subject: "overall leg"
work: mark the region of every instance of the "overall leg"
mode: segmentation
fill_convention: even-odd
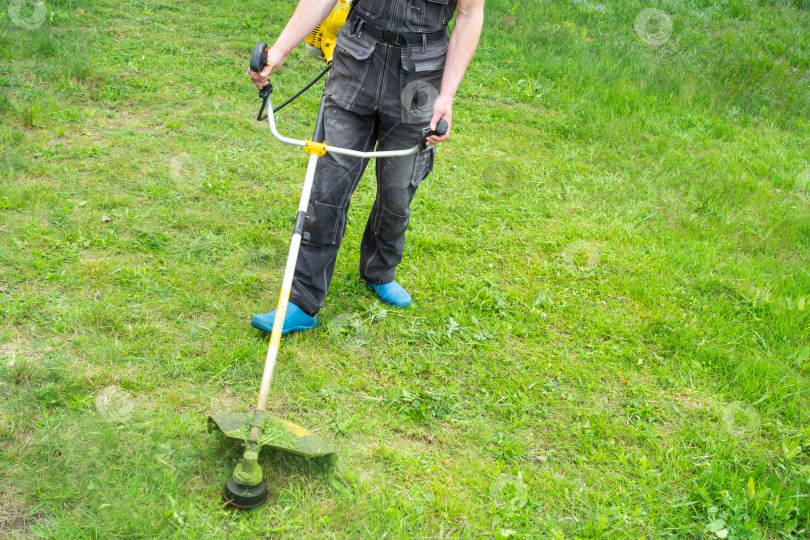
[[[377,159],[377,196],[370,214],[361,243],[360,266],[361,277],[372,284],[385,284],[394,281],[396,267],[401,262],[405,243],[405,236],[410,214],[410,204],[420,183],[430,172],[434,163],[435,147],[429,147],[424,151],[409,156]],[[417,80],[412,81],[403,68],[399,54],[391,57],[388,64],[389,72],[396,75],[387,78],[384,91],[378,131],[378,150],[391,150],[408,148],[416,144],[423,128],[428,126],[432,113],[432,103],[437,94],[443,70],[434,70],[420,73]]]
[[[290,301],[298,306],[307,314],[314,315],[321,307],[331,281],[338,251],[345,232],[347,214],[352,196],[369,160],[327,153],[318,161],[306,218],[303,229],[303,237],[296,265],[291,292]],[[326,99],[324,115],[324,125],[327,144],[364,151],[370,150],[374,145],[376,133],[376,122],[373,116],[365,116],[343,109]]]
[[[370,283],[377,284],[389,283],[395,279],[395,267],[401,262],[405,243],[405,232],[409,223],[410,205],[419,184],[427,175],[432,167],[433,161],[434,149],[430,148],[415,155],[392,158],[380,158],[377,163],[377,195],[362,238],[360,260],[360,276]]]

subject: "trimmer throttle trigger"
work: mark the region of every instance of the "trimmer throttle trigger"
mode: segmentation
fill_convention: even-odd
[[[421,150],[425,150],[427,147],[427,138],[433,135],[444,135],[447,131],[449,127],[448,123],[445,119],[441,119],[437,125],[436,130],[431,130],[428,126],[422,130],[422,135],[419,140],[418,143]]]

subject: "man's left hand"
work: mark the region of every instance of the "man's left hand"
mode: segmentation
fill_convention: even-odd
[[[434,145],[440,142],[448,140],[452,126],[452,111],[453,97],[451,97],[440,94],[435,100],[433,109],[434,113],[430,123],[430,129],[435,130],[440,120],[443,119],[447,121],[448,125],[447,132],[443,135],[433,135],[427,138],[427,145]]]

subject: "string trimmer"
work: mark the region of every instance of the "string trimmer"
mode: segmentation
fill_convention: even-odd
[[[335,457],[335,451],[318,436],[297,425],[273,416],[265,411],[273,372],[277,356],[295,268],[302,237],[302,233],[318,158],[328,152],[362,158],[393,157],[410,155],[425,149],[427,137],[435,134],[442,135],[447,131],[448,123],[442,119],[434,132],[426,128],[417,144],[409,149],[392,151],[364,152],[327,145],[324,141],[323,112],[323,98],[318,112],[313,140],[299,140],[280,135],[276,127],[274,111],[271,100],[272,85],[268,84],[258,92],[263,101],[258,117],[263,120],[262,112],[266,109],[270,129],[274,137],[283,143],[301,147],[310,155],[288,255],[256,407],[251,413],[229,413],[209,416],[209,422],[229,438],[245,442],[245,449],[242,459],[226,482],[222,497],[230,505],[240,509],[251,509],[262,505],[267,499],[267,491],[262,469],[258,462],[260,450],[265,447],[310,458]],[[252,55],[250,69],[259,73],[267,64],[267,44],[260,42],[256,46]],[[331,60],[331,45],[329,45],[328,60]]]

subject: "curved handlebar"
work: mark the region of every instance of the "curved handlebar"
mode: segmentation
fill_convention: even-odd
[[[378,151],[365,152],[349,149],[326,145],[324,150],[330,153],[363,158],[398,157],[411,155],[425,149],[421,145],[422,139],[420,143],[410,148],[402,150]],[[303,147],[307,145],[307,141],[287,137],[280,134],[276,126],[271,99],[268,95],[267,102],[267,116],[270,129],[275,138],[284,143],[296,146]]]

